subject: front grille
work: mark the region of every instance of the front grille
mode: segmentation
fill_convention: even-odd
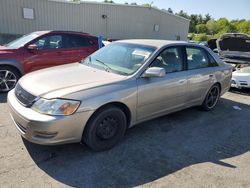
[[[247,81],[239,81],[240,83],[240,85],[245,86],[249,85],[248,84]]]
[[[15,95],[19,102],[23,105],[27,107],[29,107],[35,102],[36,96],[33,95],[23,89],[20,85],[21,84],[17,84],[15,88]]]

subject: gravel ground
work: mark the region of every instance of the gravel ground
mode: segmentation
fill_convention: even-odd
[[[6,101],[6,95],[0,94],[0,187],[106,187],[133,187],[137,186],[148,187],[221,187],[250,187],[250,98],[249,91],[243,92],[234,91],[226,93],[221,99],[217,107],[211,112],[200,111],[196,108],[188,109],[141,124],[130,129],[121,143],[111,150],[97,153],[80,144],[73,144],[57,146],[42,146],[29,143],[20,137],[9,116]]]

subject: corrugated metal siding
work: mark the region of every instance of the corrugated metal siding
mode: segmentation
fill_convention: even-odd
[[[156,9],[137,6],[113,5],[112,4],[83,2],[80,4],[76,4],[50,1],[46,0],[0,0],[0,33],[17,34],[23,34],[38,30],[71,30],[87,32],[96,35],[103,35],[104,37],[116,39],[139,38],[173,39],[176,39],[179,34],[181,40],[186,40],[189,26],[189,21],[173,15],[168,14]],[[33,8],[35,13],[35,19],[33,20],[24,19],[23,16],[22,8]],[[158,33],[153,30],[155,24],[157,24],[161,27]],[[103,14],[108,16],[107,20],[102,18]]]

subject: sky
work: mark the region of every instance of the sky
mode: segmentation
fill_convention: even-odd
[[[208,13],[215,19],[218,19],[222,17],[225,17],[230,20],[235,19],[245,19],[250,20],[250,0],[113,0],[115,3],[119,3],[123,4],[126,2],[130,3],[135,2],[139,5],[142,4],[149,3],[149,4],[153,1],[153,6],[157,6],[160,9],[166,9],[171,8],[174,12],[178,12],[181,10],[188,13],[189,14],[200,14],[204,15]],[[102,2],[104,1],[103,0],[97,0],[95,1]],[[87,0],[90,1],[92,0]]]

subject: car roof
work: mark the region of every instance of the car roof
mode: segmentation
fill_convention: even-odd
[[[50,33],[54,33],[69,34],[75,34],[86,35],[95,37],[95,36],[88,33],[82,32],[73,31],[61,30],[46,30],[44,31],[37,31],[33,32],[39,35],[42,35]]]
[[[129,39],[125,40],[119,40],[115,42],[121,42],[133,44],[137,44],[141,45],[150,46],[158,48],[164,47],[164,46],[172,44],[188,44],[188,42],[182,41],[166,40],[150,39]]]

